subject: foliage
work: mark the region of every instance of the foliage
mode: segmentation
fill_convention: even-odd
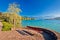
[[[3,25],[2,31],[7,31],[12,30],[10,29],[14,26],[13,25],[7,22],[3,22],[2,21]]]
[[[1,13],[0,11],[0,20],[4,21],[1,23],[3,23],[3,27],[2,30],[5,31],[11,30],[13,24],[14,27],[21,27],[21,20],[30,20],[32,19],[28,17],[24,17],[20,16],[21,9],[20,8],[18,4],[14,3],[13,4],[9,4],[8,9],[7,7],[7,12]],[[33,19],[34,19],[34,18],[33,17]]]
[[[21,13],[21,9],[19,7],[21,6],[15,3],[11,3],[13,4],[9,4],[8,9],[7,11],[11,13],[14,13],[19,14],[20,11]]]
[[[35,18],[25,17],[27,16],[23,17],[22,16],[22,20],[35,20]]]
[[[21,20],[20,19],[19,12],[21,12],[21,9],[20,9],[18,4],[14,3],[12,4],[10,4],[7,11],[8,11],[9,15],[9,23],[11,23],[15,26],[16,26],[17,28],[18,24],[20,24]]]

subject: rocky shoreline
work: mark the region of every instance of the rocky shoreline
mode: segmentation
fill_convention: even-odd
[[[0,40],[44,40],[44,39],[43,35],[35,31],[29,29],[19,28],[18,29],[10,31],[0,31]],[[23,35],[16,31],[17,30],[25,30],[35,35],[32,36],[30,35],[29,34],[27,35]],[[60,40],[60,33],[54,32],[57,36],[59,38],[56,40]]]
[[[56,35],[57,36],[57,40],[60,40],[60,33],[53,31]]]
[[[26,29],[18,29],[21,30],[26,30],[31,32],[35,35],[34,36],[28,35],[23,35],[19,33],[15,30],[11,31],[0,31],[0,40],[44,40],[42,35],[34,31]]]

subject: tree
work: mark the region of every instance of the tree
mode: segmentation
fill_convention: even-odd
[[[0,21],[2,18],[2,13],[0,11]]]
[[[8,12],[13,13],[20,13],[21,11],[21,9],[20,9],[18,4],[14,3],[13,4],[9,4],[8,8]]]
[[[13,4],[9,4],[9,6],[7,12],[8,12],[10,17],[9,16],[10,22],[14,24],[14,27],[20,25],[21,22],[20,17],[22,17],[18,14],[21,12],[21,9],[20,9],[18,4],[14,3]]]

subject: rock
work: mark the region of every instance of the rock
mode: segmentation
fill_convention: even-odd
[[[2,22],[0,22],[0,31],[1,31],[3,26]]]

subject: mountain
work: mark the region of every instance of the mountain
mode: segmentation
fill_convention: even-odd
[[[44,19],[47,20],[60,20],[60,17],[56,17],[54,18]]]
[[[53,19],[60,20],[60,17],[57,17]]]

